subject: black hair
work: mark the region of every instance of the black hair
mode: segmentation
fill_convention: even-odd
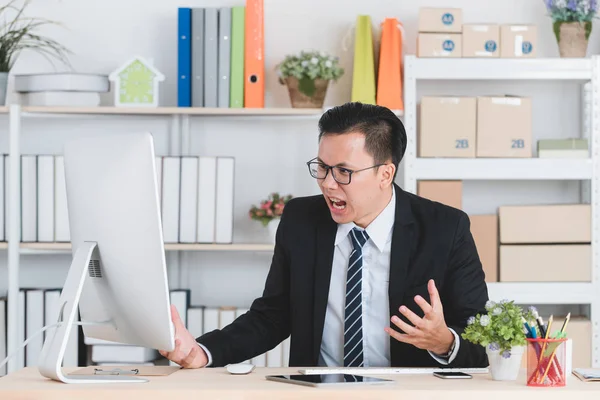
[[[350,102],[328,109],[321,117],[318,124],[319,128],[319,142],[323,136],[344,134],[352,132],[359,132],[365,135],[365,149],[374,159],[375,164],[385,163],[390,160],[395,165],[397,174],[399,164],[403,157],[407,146],[407,136],[402,122],[390,109],[377,105],[365,104],[358,102]]]

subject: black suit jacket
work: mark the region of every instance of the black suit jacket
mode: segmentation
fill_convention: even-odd
[[[215,330],[196,339],[211,352],[214,366],[222,366],[250,359],[271,349],[291,335],[289,362],[291,366],[314,366],[318,363],[327,303],[337,225],[332,219],[327,205],[322,195],[292,199],[286,206],[277,232],[274,253],[262,296],[254,301],[249,311],[221,330]],[[429,301],[427,285],[429,279],[435,280],[443,305],[446,324],[461,335],[469,317],[478,313],[484,313],[488,295],[481,264],[470,230],[470,222],[465,212],[411,194],[394,185],[396,192],[396,208],[391,249],[389,285],[389,310],[380,310],[398,316],[408,322],[399,311],[400,305],[405,305],[421,317],[423,312],[413,299],[418,294]],[[391,365],[416,367],[441,366],[426,351],[390,338]],[[484,348],[461,339],[459,352],[449,367],[486,367],[488,363]]]

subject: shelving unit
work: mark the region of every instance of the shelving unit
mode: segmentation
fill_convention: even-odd
[[[9,205],[9,214],[6,221],[8,225],[7,235],[8,241],[0,243],[0,250],[7,250],[8,258],[8,302],[7,327],[8,351],[18,346],[17,337],[19,274],[20,256],[31,254],[70,254],[71,243],[21,243],[20,184],[21,171],[20,154],[21,121],[26,118],[44,117],[67,118],[95,117],[104,116],[109,117],[126,116],[170,118],[168,155],[189,155],[188,150],[191,138],[190,119],[195,116],[206,117],[289,119],[317,119],[323,114],[324,109],[266,108],[191,108],[169,107],[145,108],[115,107],[38,107],[15,105],[0,108],[0,113],[8,114],[9,126],[10,185],[6,188]],[[176,244],[166,243],[165,247],[168,265],[179,265],[179,257],[181,253],[202,251],[221,252],[273,252],[274,245],[269,243],[197,244]],[[171,271],[176,279],[169,277],[170,281],[179,281],[180,271]],[[8,372],[14,371],[15,359],[8,362]]]
[[[547,59],[449,59],[417,58],[411,55],[404,59],[405,116],[404,120],[408,138],[406,153],[404,160],[404,189],[416,194],[418,180],[432,179],[449,180],[583,180],[581,195],[592,206],[592,281],[581,283],[537,283],[488,283],[489,298],[499,300],[505,298],[524,304],[591,304],[592,346],[592,367],[600,367],[600,212],[600,198],[598,192],[600,180],[600,137],[600,56],[584,59],[555,58]],[[559,80],[583,83],[583,136],[590,140],[591,150],[589,159],[499,159],[417,158],[417,85],[419,81],[434,81],[438,80]]]

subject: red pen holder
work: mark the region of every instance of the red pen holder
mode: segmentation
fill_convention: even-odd
[[[533,339],[527,338],[527,386],[548,387],[560,387],[566,385],[566,375],[565,371],[566,363],[566,343],[567,339]]]

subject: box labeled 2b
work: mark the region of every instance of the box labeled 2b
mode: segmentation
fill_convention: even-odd
[[[420,105],[419,130],[419,157],[440,157],[471,158],[475,157],[476,151],[476,97],[441,97],[423,96]]]
[[[524,97],[477,97],[477,157],[494,157],[523,158],[532,157],[532,130],[531,99]]]

